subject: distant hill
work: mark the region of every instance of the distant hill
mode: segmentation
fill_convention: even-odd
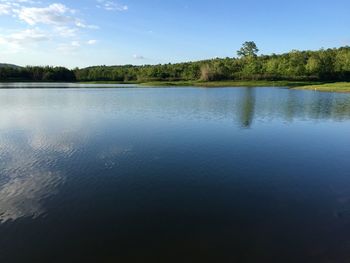
[[[22,68],[20,66],[12,64],[0,63],[0,68],[6,67],[17,68]]]

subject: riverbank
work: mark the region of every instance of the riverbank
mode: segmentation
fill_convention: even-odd
[[[161,88],[172,87],[203,87],[207,88],[224,87],[282,87],[300,90],[313,90],[311,91],[350,93],[350,82],[333,82],[335,83],[326,82],[293,81],[211,81],[207,82],[199,81],[164,81],[142,82],[127,82],[105,81],[94,81],[90,82],[0,82],[0,88],[17,88],[16,84],[29,84],[34,87],[37,84],[46,88],[44,84],[48,84],[51,87],[59,88],[61,84],[67,84],[61,88],[80,87],[86,88],[89,85],[100,85],[107,88],[139,87],[157,87]],[[21,88],[21,85],[17,86]]]
[[[200,81],[163,81],[141,82],[124,82],[102,81],[95,81],[91,82],[79,82],[82,84],[137,84],[141,86],[148,87],[167,87],[172,86],[185,87],[189,86],[202,87],[296,87],[312,85],[318,85],[323,83],[321,82],[295,81],[210,81],[206,82]]]
[[[114,84],[137,84],[141,86],[148,87],[185,87],[189,86],[200,87],[259,87],[285,87],[293,89],[304,90],[311,90],[327,92],[338,92],[343,93],[350,92],[350,82],[336,82],[332,83],[328,82],[322,82],[300,81],[211,81],[207,82],[197,81],[155,81],[153,82],[142,82],[137,83],[133,82],[126,83],[114,82]],[[93,82],[95,84],[112,84],[112,82]],[[91,82],[87,82],[91,84]]]
[[[292,87],[312,85],[320,84],[321,83],[310,82],[288,81],[212,81],[208,82],[194,81],[182,81],[178,82],[156,82],[142,83],[139,85],[146,86],[185,86],[208,87]]]
[[[329,83],[313,85],[308,85],[304,86],[296,87],[293,89],[304,90],[311,90],[325,92],[339,92],[346,93],[350,92],[350,82],[338,82],[334,83]]]

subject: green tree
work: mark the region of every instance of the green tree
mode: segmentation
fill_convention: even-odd
[[[240,50],[236,52],[239,57],[256,57],[259,50],[256,45],[255,42],[251,41],[248,41],[244,42]]]

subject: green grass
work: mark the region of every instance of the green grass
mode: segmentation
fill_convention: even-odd
[[[350,92],[350,82],[328,83],[322,82],[300,81],[212,81],[208,82],[198,81],[165,81],[139,82],[126,82],[104,81],[96,81],[94,82],[80,82],[87,84],[138,84],[144,87],[209,87],[207,88],[214,87],[286,87],[294,89],[307,90],[312,90],[330,92]]]
[[[350,82],[337,82],[335,83],[328,83],[316,85],[312,85],[296,87],[296,89],[305,90],[310,90],[328,92],[350,92]]]
[[[77,82],[80,84],[139,84],[139,82],[133,81],[128,82],[116,81],[86,81],[82,82]]]
[[[145,86],[185,86],[208,87],[294,87],[310,85],[320,84],[320,82],[312,82],[290,81],[212,81],[208,82],[194,81],[158,81],[154,82],[150,82],[140,83],[140,85]]]

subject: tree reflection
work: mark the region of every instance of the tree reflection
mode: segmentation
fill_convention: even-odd
[[[255,105],[256,101],[254,89],[252,88],[246,88],[242,96],[241,101],[239,117],[240,122],[242,127],[245,128],[250,128],[253,122],[255,113]]]

